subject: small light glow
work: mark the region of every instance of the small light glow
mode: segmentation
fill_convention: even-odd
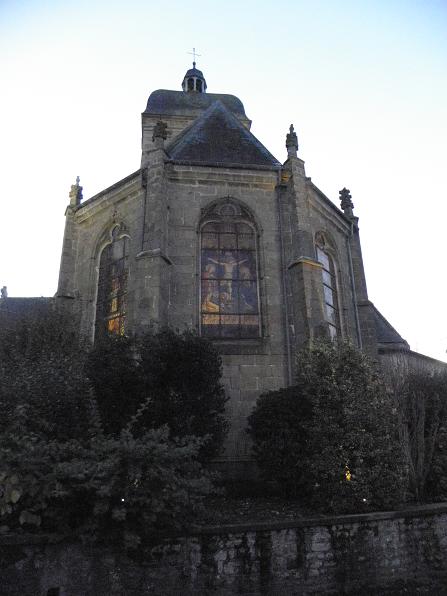
[[[121,498],[121,501],[123,502],[126,500],[123,498]]]

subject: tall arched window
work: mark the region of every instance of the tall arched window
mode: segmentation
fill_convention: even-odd
[[[329,334],[332,339],[336,337],[340,334],[340,325],[339,306],[335,265],[326,241],[324,236],[321,233],[316,236],[316,253],[317,259],[322,265],[322,277],[324,304],[324,308],[325,318],[328,324]]]
[[[117,225],[113,230],[111,236],[111,243],[104,248],[100,256],[96,316],[96,336],[103,336],[107,334],[124,335],[126,330],[128,266],[129,254],[129,237],[120,234],[120,229]]]
[[[217,339],[231,339],[258,338],[261,334],[261,325],[259,301],[257,247],[257,237],[254,225],[248,213],[235,203],[228,201],[211,210],[207,215],[201,227],[201,273],[200,318],[201,335]]]

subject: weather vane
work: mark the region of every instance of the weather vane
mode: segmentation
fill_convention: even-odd
[[[188,54],[193,55],[193,67],[195,67],[196,63],[196,57],[198,56],[200,57],[201,55],[197,53],[196,52],[195,48],[194,47],[192,52],[188,52]]]

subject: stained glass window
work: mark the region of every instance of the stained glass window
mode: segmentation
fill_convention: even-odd
[[[112,233],[112,242],[103,249],[100,260],[99,273],[96,318],[96,335],[103,336],[107,334],[124,335],[126,330],[126,311],[128,268],[128,246],[129,240],[127,236],[118,237],[118,227]]]
[[[316,250],[317,256],[317,260],[323,265],[322,273],[323,293],[324,301],[325,317],[328,324],[330,336],[331,338],[335,338],[339,333],[340,329],[340,324],[335,270],[334,263],[330,255],[326,253],[322,246],[317,246]]]
[[[252,226],[247,223],[226,220],[207,223],[201,229],[201,334],[212,338],[231,339],[254,338],[260,337],[260,319],[257,268],[256,235]]]

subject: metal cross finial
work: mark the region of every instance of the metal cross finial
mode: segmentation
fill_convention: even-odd
[[[192,52],[188,52],[188,54],[193,55],[193,67],[195,67],[196,63],[196,57],[201,55],[197,53],[196,52],[195,48],[194,47]]]

